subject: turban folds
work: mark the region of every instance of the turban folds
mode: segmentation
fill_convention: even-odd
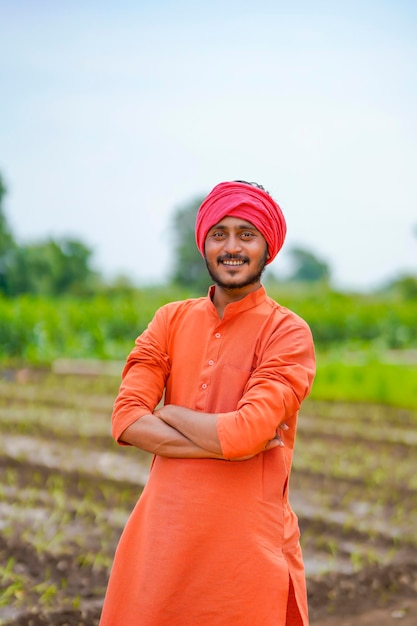
[[[205,239],[209,230],[227,216],[240,218],[251,222],[264,237],[268,245],[269,257],[267,263],[271,262],[276,256],[283,245],[286,233],[286,224],[284,216],[279,206],[268,193],[261,189],[247,183],[235,182],[222,182],[214,187],[199,208],[196,220],[196,243],[200,253],[204,256]]]

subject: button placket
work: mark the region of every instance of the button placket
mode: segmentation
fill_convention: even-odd
[[[217,362],[221,344],[216,341],[222,337],[222,333],[217,331],[211,335],[211,340],[209,343],[207,352],[208,352],[207,356],[206,356],[207,360],[206,362],[207,366],[211,367],[215,366]],[[205,382],[200,384],[200,390],[206,392],[209,387],[209,382]],[[203,379],[210,380],[211,376],[207,370],[203,375]],[[211,358],[207,358],[211,354]]]
[[[215,358],[211,358],[207,361],[209,366],[213,366],[215,365],[218,358],[219,353],[220,349],[220,344],[217,342],[212,342],[211,345],[211,351],[215,354]],[[216,339],[220,339],[223,335],[218,331],[214,333],[214,338]]]

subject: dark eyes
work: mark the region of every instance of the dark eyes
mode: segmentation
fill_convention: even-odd
[[[256,236],[254,235],[256,234],[251,231],[242,231],[239,235],[242,239],[247,240],[251,239]],[[215,231],[212,233],[212,237],[218,240],[224,239],[227,235],[227,233],[223,231]]]

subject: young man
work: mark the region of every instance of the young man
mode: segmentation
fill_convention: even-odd
[[[310,391],[315,371],[314,349],[310,330],[304,321],[268,297],[260,281],[263,268],[274,259],[284,242],[287,227],[281,209],[263,188],[239,181],[219,183],[201,204],[196,221],[196,241],[214,283],[207,297],[171,303],[159,309],[127,359],[120,391],[114,406],[112,434],[121,445],[133,445],[154,454],[149,480],[124,530],[116,553],[100,622],[101,626],[306,626],[308,622],[305,580],[297,519],[288,502],[288,487],[299,407]],[[165,391],[164,407],[156,409]]]

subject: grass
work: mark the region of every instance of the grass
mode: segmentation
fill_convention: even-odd
[[[348,353],[335,355],[317,355],[317,372],[311,396],[313,400],[325,400],[355,402],[367,402],[410,409],[417,409],[417,368],[415,363],[393,363],[385,361],[384,355],[376,356],[375,354],[364,351],[353,355]]]

